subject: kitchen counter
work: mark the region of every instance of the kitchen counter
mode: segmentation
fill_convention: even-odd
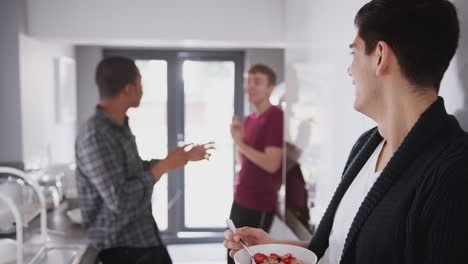
[[[72,223],[66,214],[67,210],[76,208],[76,201],[65,201],[57,209],[48,211],[47,214],[48,238],[48,242],[50,257],[41,259],[35,263],[58,263],[63,264],[67,262],[75,264],[93,264],[97,263],[97,250],[89,246],[84,228],[80,225]],[[40,217],[36,217],[24,230],[25,252],[25,264],[31,260],[33,254],[39,250],[38,245],[44,245],[40,240]],[[0,238],[14,238],[14,235],[10,236],[1,236]]]

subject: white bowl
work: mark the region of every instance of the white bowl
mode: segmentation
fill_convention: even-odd
[[[249,247],[253,254],[260,253],[264,254],[268,256],[272,253],[274,253],[281,256],[285,254],[291,253],[295,257],[300,260],[302,260],[304,264],[316,264],[317,260],[317,256],[311,251],[305,248],[297,246],[285,244],[265,244],[263,245],[258,245]],[[238,251],[234,256],[234,260],[236,264],[251,264],[250,256],[246,250],[244,249]]]
[[[82,218],[82,214],[80,208],[76,208],[71,210],[70,210],[66,213],[69,218],[73,223],[78,224],[82,224],[83,222]]]
[[[16,249],[17,247],[16,241],[11,239],[0,239],[0,263],[8,263],[16,261],[17,251]]]

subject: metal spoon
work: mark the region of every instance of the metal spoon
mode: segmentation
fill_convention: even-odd
[[[254,259],[254,254],[250,251],[249,247],[247,247],[243,242],[241,237],[241,240],[239,241],[243,248],[247,251],[251,258],[251,264],[256,264],[255,260]],[[236,228],[234,224],[231,219],[227,219],[226,222],[227,225],[230,230],[234,233],[236,230]]]

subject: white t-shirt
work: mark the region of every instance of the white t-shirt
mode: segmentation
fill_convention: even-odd
[[[382,141],[374,151],[348,189],[342,199],[337,209],[334,219],[332,228],[329,239],[329,246],[320,260],[317,264],[338,264],[341,258],[346,238],[355,216],[357,213],[359,208],[373,185],[382,171],[375,172],[377,161],[385,141]]]

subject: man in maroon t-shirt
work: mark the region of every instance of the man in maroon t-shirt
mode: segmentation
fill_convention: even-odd
[[[235,183],[234,199],[230,216],[236,226],[241,227],[246,226],[260,228],[268,232],[271,226],[277,199],[277,194],[282,182],[281,168],[282,160],[283,132],[283,111],[278,107],[271,104],[269,98],[276,84],[276,75],[270,67],[260,64],[256,64],[249,69],[245,91],[250,102],[256,110],[245,118],[243,126],[240,122],[238,117],[234,115],[231,126],[231,132],[242,166]],[[234,263],[232,259],[228,255],[228,263]]]

